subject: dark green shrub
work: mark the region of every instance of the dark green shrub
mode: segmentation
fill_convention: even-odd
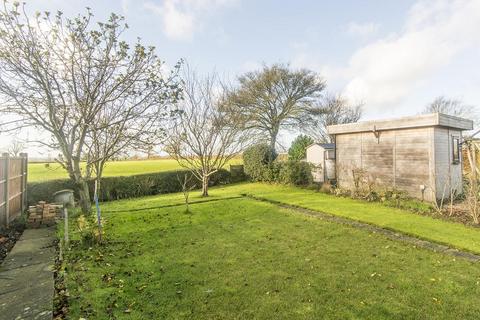
[[[279,179],[280,173],[284,164],[284,162],[275,161],[270,164],[271,165],[265,166],[263,173],[263,180],[261,181],[268,182],[272,182],[270,183],[277,182],[282,182]]]
[[[131,198],[158,194],[180,192],[182,187],[178,181],[177,175],[181,180],[188,171],[185,170],[181,171],[172,171],[146,174],[129,176],[106,177],[102,178],[99,199],[101,201],[107,201],[127,198]],[[42,182],[36,182],[28,183],[28,189],[27,198],[30,205],[42,200],[50,202],[53,201],[53,193],[63,189],[74,189],[73,183],[67,179],[53,180]],[[210,177],[210,186],[227,184],[232,182],[230,172],[222,169],[217,172]],[[94,180],[88,182],[91,197],[93,198],[94,186]],[[201,188],[201,183],[195,180],[195,188]],[[240,181],[238,177],[235,182]]]
[[[305,186],[310,185],[313,181],[311,170],[311,166],[309,163],[298,161],[288,161],[283,163],[282,163],[281,167],[279,171],[278,180],[280,183],[297,185],[298,186]]]
[[[43,182],[28,182],[27,187],[27,200],[30,206],[42,200],[50,202],[53,201],[53,193],[60,190],[67,189],[75,189],[74,184],[68,179],[59,179],[55,180],[51,180]],[[78,194],[75,194],[76,198],[78,198]]]
[[[237,182],[246,180],[246,175],[244,169],[244,165],[230,165],[230,171],[231,181],[233,182]]]
[[[271,151],[270,147],[266,144],[257,144],[246,149],[243,154],[244,167],[245,173],[251,180],[256,181],[273,181],[272,178],[274,175],[275,170],[271,167],[277,155]]]

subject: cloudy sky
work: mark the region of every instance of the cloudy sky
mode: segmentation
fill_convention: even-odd
[[[29,12],[61,10],[70,17],[90,6],[98,19],[105,19],[111,11],[125,16],[130,27],[126,36],[131,42],[140,36],[144,43],[156,46],[159,54],[168,64],[173,64],[182,57],[201,72],[216,71],[230,78],[263,65],[278,62],[290,63],[294,67],[306,67],[317,71],[326,79],[329,91],[343,94],[355,101],[365,102],[365,118],[370,119],[416,114],[430,101],[440,94],[464,100],[468,104],[480,106],[480,0],[407,0],[395,1],[373,0],[356,1],[352,0],[327,1],[303,0],[290,1],[266,0],[96,0],[86,1],[46,0],[26,1]],[[288,144],[290,135],[283,135]],[[4,145],[8,139],[2,138]]]

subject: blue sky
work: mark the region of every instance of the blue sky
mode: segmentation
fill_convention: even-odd
[[[480,4],[480,0],[467,0],[335,1],[213,0],[152,0],[84,1],[36,0],[27,2],[27,11],[62,10],[68,17],[78,13],[90,6],[98,19],[105,19],[111,11],[124,15],[130,27],[125,37],[132,41],[141,36],[144,43],[157,46],[158,54],[169,64],[174,64],[179,58],[184,58],[201,72],[215,71],[232,79],[240,73],[258,68],[263,63],[271,64],[277,62],[289,63],[294,67],[306,67],[318,72],[326,79],[329,92],[344,94],[353,101],[365,102],[365,119],[372,119],[415,114],[438,95],[450,96],[480,107]],[[291,139],[291,134],[284,134],[285,144]]]

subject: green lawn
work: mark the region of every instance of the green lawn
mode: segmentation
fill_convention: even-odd
[[[105,168],[104,176],[125,176],[148,173],[176,170],[181,168],[175,160],[171,159],[164,159],[160,160],[142,160],[122,161],[108,162]],[[49,163],[46,167],[46,163],[29,163],[28,168],[28,178],[29,182],[33,182],[50,180],[68,178],[66,171],[58,164],[54,163]],[[236,159],[231,162],[236,164],[242,160]]]
[[[254,184],[247,187],[241,186],[236,186],[239,192],[249,193],[264,198],[336,215],[376,225],[401,232],[448,245],[480,254],[480,229],[466,226],[462,224],[433,218],[386,206],[382,204],[350,199],[298,188],[286,186],[261,184]]]
[[[241,184],[211,190],[212,202],[191,204],[191,214],[186,214],[183,207],[165,207],[182,203],[182,195],[176,194],[117,201],[102,204],[108,241],[104,246],[91,248],[75,245],[66,255],[66,282],[70,296],[70,319],[109,319],[318,319],[322,318],[341,319],[477,319],[480,312],[480,269],[477,264],[391,240],[381,235],[313,218],[267,203],[244,198],[231,198],[247,191],[267,197],[314,206],[313,197],[320,197],[316,206],[333,211],[343,209],[375,216],[385,208],[396,214],[407,214],[364,202],[364,209],[357,203],[296,189],[258,184]],[[195,191],[191,201],[203,201]]]

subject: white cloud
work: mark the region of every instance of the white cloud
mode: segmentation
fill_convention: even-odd
[[[348,67],[350,80],[345,89],[347,96],[356,100],[364,100],[369,107],[376,108],[397,105],[436,71],[447,65],[460,53],[469,48],[480,46],[480,38],[477,33],[480,28],[480,0],[468,0],[446,1],[442,0],[428,1],[418,1],[411,9],[402,31],[371,43],[356,51],[351,58]]]
[[[212,12],[219,8],[234,5],[238,0],[164,0],[161,5],[153,2],[146,2],[144,5],[145,8],[160,16],[162,20],[164,34],[171,39],[178,40],[191,40],[196,32],[202,28],[205,18]]]
[[[350,22],[346,28],[346,31],[349,35],[363,37],[368,37],[373,35],[376,34],[379,29],[380,25],[376,23],[372,22],[364,23]]]

